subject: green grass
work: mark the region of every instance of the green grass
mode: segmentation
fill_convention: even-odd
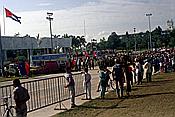
[[[21,76],[17,77],[13,76],[14,77],[7,77],[9,78],[4,77],[0,77],[0,82],[11,81],[17,78],[21,78]],[[34,75],[36,74],[30,74],[30,76],[28,77],[33,78],[37,76],[43,76],[48,74],[40,74]]]
[[[149,108],[147,101],[151,101],[150,103],[154,105],[155,102],[156,104],[155,96],[162,96],[162,97],[168,95],[168,93],[164,95],[163,96],[164,92],[169,91],[165,88],[172,88],[169,90],[175,90],[172,87],[175,87],[174,85],[172,86],[172,85],[175,80],[175,75],[174,71],[173,73],[163,73],[156,75],[153,76],[153,82],[149,83],[146,83],[146,79],[142,82],[144,82],[143,85],[132,87],[132,90],[131,97],[128,98],[126,95],[123,99],[117,99],[116,95],[114,91],[112,91],[105,95],[105,99],[104,100],[97,98],[87,102],[73,109],[68,110],[64,112],[59,113],[51,117],[105,117],[112,116],[116,117],[121,116],[125,117],[125,115],[127,115],[129,110],[133,110],[135,109],[137,113],[137,109],[144,108],[145,106],[145,110],[143,110],[143,112],[145,115],[146,116],[150,116],[145,114],[147,110],[146,110],[148,106]],[[156,114],[160,111],[161,113],[161,110],[158,110],[158,112]],[[133,106],[134,104],[135,108],[131,106]],[[138,104],[138,105],[135,104],[139,103]],[[141,104],[142,102],[143,104],[143,105]]]
[[[82,114],[85,117],[94,117],[101,113],[103,111],[107,109],[112,109],[116,108],[122,99],[120,99],[120,100],[116,98],[115,93],[116,92],[112,92],[110,93],[105,96],[107,98],[105,99],[101,99],[97,98],[92,100],[88,102],[85,102],[84,104],[74,108],[75,109],[71,109],[65,112],[63,112],[53,116],[51,117],[82,117]]]

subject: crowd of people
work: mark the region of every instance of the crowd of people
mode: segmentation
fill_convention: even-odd
[[[111,79],[115,82],[116,88],[116,95],[118,98],[122,98],[125,96],[124,93],[124,83],[126,83],[126,96],[130,96],[132,90],[132,86],[135,85],[142,85],[142,82],[145,75],[146,81],[146,82],[150,82],[154,79],[152,79],[152,75],[161,73],[162,72],[166,73],[175,71],[175,49],[159,49],[161,50],[153,51],[148,51],[136,53],[132,54],[133,53],[127,54],[129,53],[113,53],[114,57],[113,55],[108,61],[109,57],[102,57],[96,61],[99,67],[99,83],[97,87],[97,91],[100,91],[100,98],[103,99],[105,98],[105,93],[107,89],[108,85],[109,79]],[[71,106],[72,109],[76,106],[75,101],[75,82],[73,76],[71,72],[71,66],[67,67],[65,77],[67,81],[67,83],[65,87],[66,89],[67,87],[70,92]],[[84,71],[82,75],[82,76],[84,80],[83,84],[85,92],[86,92],[85,98],[88,99],[92,99],[91,90],[91,82],[92,76],[89,72],[90,66],[87,64],[83,67]],[[15,89],[14,94],[18,93],[17,92],[17,89],[22,88],[19,81],[14,81],[14,87],[19,87]],[[18,97],[13,98],[15,99],[16,103],[18,103]],[[108,69],[109,66],[112,66],[112,69]],[[24,103],[29,99],[29,95],[28,97]],[[26,112],[26,107],[25,110]]]
[[[146,81],[151,83],[152,79],[152,75],[157,73],[164,72],[166,73],[169,72],[175,71],[175,50],[173,49],[161,49],[157,51],[149,51],[136,53],[132,54],[133,53],[128,54],[124,53],[114,53],[114,57],[110,58],[111,64],[106,56],[106,59],[105,57],[100,60],[99,61],[99,70],[100,68],[99,74],[101,90],[101,98],[104,98],[105,92],[108,85],[109,78],[109,74],[111,74],[111,78],[115,81],[116,87],[116,94],[118,98],[122,98],[124,95],[124,83],[126,83],[126,93],[128,97],[130,95],[132,84],[133,86],[135,82],[137,85],[141,85],[145,73]],[[111,65],[113,66],[111,72],[107,67]],[[98,85],[97,91],[99,91],[99,87]]]
[[[175,71],[175,49],[159,49],[161,50],[153,51],[148,51],[136,53],[117,53],[113,53],[113,56],[107,57],[109,56],[100,57],[100,59],[97,59],[97,64],[99,67],[99,83],[97,87],[97,92],[101,91],[100,92],[100,95],[101,99],[105,99],[105,93],[109,84],[109,79],[113,80],[115,83],[116,91],[116,95],[119,99],[124,97],[124,83],[126,83],[126,95],[130,97],[131,90],[133,85],[142,85],[142,81],[144,77],[146,78],[146,82],[151,82],[152,80],[152,75],[155,74],[162,72],[168,73],[169,72]],[[83,83],[86,94],[85,98],[87,99],[91,99],[91,81],[92,77],[90,73],[87,70],[92,68],[86,64],[87,65],[83,65],[84,72],[83,73],[84,83]],[[71,99],[73,104],[71,107],[75,107],[75,101],[74,96],[73,94]],[[108,67],[111,67],[112,65],[112,70],[108,69]],[[68,89],[72,92],[76,92],[70,90],[72,89]],[[66,81],[70,82],[70,79]]]

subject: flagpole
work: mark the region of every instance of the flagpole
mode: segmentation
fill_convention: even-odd
[[[3,59],[3,55],[2,48],[2,44],[1,31],[1,23],[0,26],[0,63],[1,73],[2,77],[4,72]]]
[[[84,18],[84,36],[85,38],[86,36],[86,26],[85,28],[86,24],[85,23],[86,23]]]
[[[5,14],[4,9],[5,9],[3,5],[3,18],[4,30],[4,37],[5,35]]]

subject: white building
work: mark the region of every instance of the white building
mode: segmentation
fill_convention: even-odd
[[[2,50],[11,50],[28,49],[38,49],[51,48],[51,39],[48,37],[44,37],[37,40],[35,37],[18,37],[6,36],[2,36],[1,39],[2,46]],[[53,44],[53,48],[57,47],[58,45],[61,49],[61,47],[71,47],[72,43],[72,39],[70,38],[53,38],[52,40]]]
[[[172,31],[174,28],[174,23],[172,19],[170,20],[168,20],[167,23],[167,30]]]
[[[26,36],[22,37],[10,36],[2,36],[0,42],[1,40],[2,46],[2,53],[0,52],[1,54],[4,59],[3,61],[7,60],[7,51],[10,50],[27,50],[29,53],[29,55],[33,55],[32,54],[31,50],[36,49],[47,49],[52,48],[51,45],[51,39],[49,37],[45,37],[38,39],[37,39],[34,37]],[[72,39],[70,38],[54,38],[52,39],[53,45],[53,49],[58,48],[68,48],[72,46]]]

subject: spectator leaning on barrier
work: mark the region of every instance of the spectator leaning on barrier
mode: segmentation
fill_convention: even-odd
[[[85,99],[86,98],[87,99],[91,99],[91,78],[92,78],[90,73],[88,73],[88,68],[86,68],[85,67],[84,72],[82,75],[84,79],[83,86],[84,84],[84,88],[86,95]]]
[[[30,98],[28,91],[28,90],[21,86],[20,80],[19,79],[15,79],[13,82],[13,85],[15,88],[13,91],[14,98],[16,106],[15,105],[16,113],[16,117],[27,117],[27,107],[26,103]]]
[[[71,102],[71,108],[74,108],[76,106],[75,103],[75,83],[71,72],[71,68],[67,68],[66,71],[65,77],[67,81],[67,83],[65,87],[66,88],[68,88],[70,93],[70,94],[71,98],[70,96]]]

